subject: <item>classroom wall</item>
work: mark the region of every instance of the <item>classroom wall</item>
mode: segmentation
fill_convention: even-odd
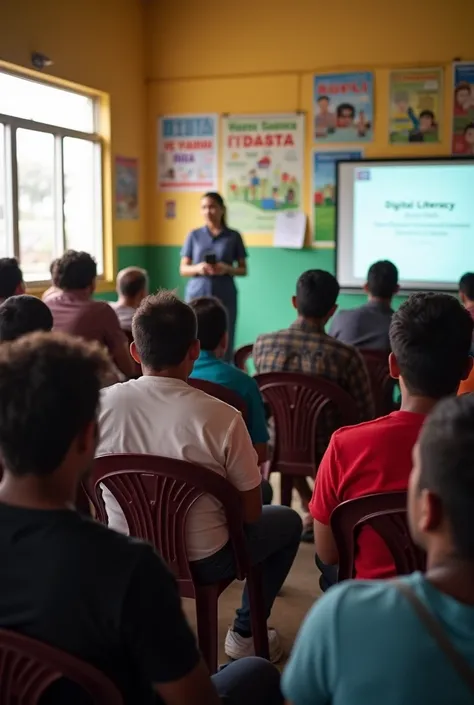
[[[336,3],[316,3],[312,0],[289,3],[285,0],[241,0],[238,4],[212,0],[205,3],[182,0],[178,3],[151,2],[146,7],[146,57],[148,96],[147,129],[150,141],[150,178],[148,182],[149,232],[147,259],[154,284],[183,290],[183,282],[178,276],[179,249],[188,231],[200,224],[199,194],[159,194],[156,187],[157,119],[160,114],[202,112],[235,113],[305,111],[307,119],[305,210],[311,213],[311,148],[312,75],[316,71],[374,70],[375,75],[376,116],[374,142],[364,146],[367,157],[430,155],[448,155],[450,150],[448,113],[451,81],[450,63],[454,58],[473,59],[474,3],[458,0],[447,3],[399,1],[391,5],[375,0],[366,0],[362,5],[351,0],[340,0]],[[309,237],[306,249],[299,252],[271,249],[271,236],[244,233],[249,251],[249,277],[239,280],[240,304],[237,344],[253,341],[257,334],[287,325],[293,317],[290,301],[298,275],[306,269],[319,267],[334,272],[333,250],[311,250]],[[389,146],[387,136],[388,72],[392,67],[446,66],[446,110],[441,145]],[[176,200],[177,218],[167,221],[164,216],[166,199]],[[360,296],[341,297],[339,304],[352,306],[360,303]]]
[[[145,266],[146,217],[145,196],[146,163],[146,103],[143,7],[141,0],[53,0],[0,0],[0,59],[17,65],[31,68],[30,56],[32,51],[39,51],[50,57],[55,64],[43,72],[110,94],[111,122],[111,155],[113,160],[116,155],[139,158],[140,178],[140,218],[134,221],[120,221],[112,218],[115,267],[136,264]]]

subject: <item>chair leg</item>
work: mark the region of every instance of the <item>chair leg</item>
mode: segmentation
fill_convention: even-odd
[[[292,500],[293,480],[293,476],[282,473],[280,474],[281,481],[281,505],[291,507]]]
[[[217,672],[218,662],[218,597],[217,586],[212,585],[206,586],[199,586],[195,585],[195,593],[198,639],[199,647],[204,658],[207,664],[211,675]]]
[[[251,568],[247,576],[247,587],[249,599],[251,623],[254,645],[255,655],[269,660],[269,650],[268,637],[262,582],[262,572],[260,564]]]

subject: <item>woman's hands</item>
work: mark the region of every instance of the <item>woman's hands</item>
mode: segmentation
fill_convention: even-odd
[[[196,274],[206,276],[220,276],[232,273],[233,267],[223,262],[219,262],[214,265],[204,262],[200,262],[196,267]]]

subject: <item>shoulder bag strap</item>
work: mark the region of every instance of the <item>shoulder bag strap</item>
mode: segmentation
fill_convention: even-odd
[[[474,691],[474,670],[468,662],[456,649],[451,642],[441,625],[433,616],[429,610],[419,598],[411,586],[402,581],[394,580],[392,583],[399,592],[406,598],[413,608],[422,623],[438,645],[458,674],[468,686],[473,693]]]

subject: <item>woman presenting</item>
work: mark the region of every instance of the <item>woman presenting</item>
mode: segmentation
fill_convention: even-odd
[[[226,356],[227,361],[232,361],[235,328],[237,315],[237,291],[233,277],[247,275],[247,268],[246,264],[247,252],[239,232],[229,229],[226,223],[224,201],[219,193],[209,192],[204,195],[201,201],[201,210],[205,225],[193,231],[188,235],[181,252],[180,275],[191,278],[186,287],[186,301],[201,296],[214,296],[222,302],[228,312],[228,329],[229,341]]]

